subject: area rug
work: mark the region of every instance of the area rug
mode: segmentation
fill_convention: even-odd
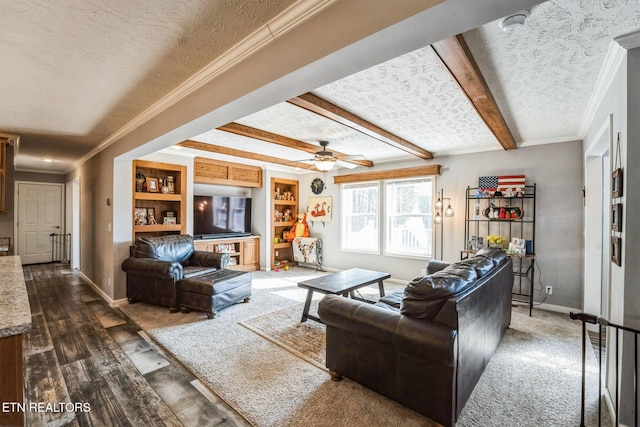
[[[150,336],[194,373],[218,395],[255,426],[385,426],[392,425],[415,426],[435,426],[432,421],[347,379],[333,383],[323,366],[323,351],[314,347],[324,333],[323,327],[312,320],[300,325],[300,317],[305,294],[295,285],[300,278],[292,272],[274,277],[263,273],[254,275],[254,294],[251,303],[236,305],[221,311],[215,319],[209,320],[199,314],[161,316],[149,315],[157,308],[149,306],[124,306],[124,310],[134,321],[141,311]],[[559,426],[579,424],[581,367],[580,323],[569,320],[567,315],[534,310],[534,317],[529,317],[525,309],[514,307],[512,323],[462,412],[457,426],[470,427],[496,425],[525,427],[542,425]],[[597,369],[594,356],[588,352],[587,402],[589,410],[587,416],[588,425],[597,425]],[[172,317],[177,324],[166,325]]]
[[[278,311],[240,322],[241,325],[265,338],[320,368],[325,369],[325,354],[326,348],[325,341],[326,327],[322,324],[309,319],[305,323],[300,322],[303,305],[296,305]],[[311,305],[310,313],[317,313],[317,303]]]

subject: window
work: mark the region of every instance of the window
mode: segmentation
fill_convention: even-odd
[[[386,202],[385,213],[386,232],[385,245],[385,253],[396,255],[426,257],[433,257],[433,237],[432,216],[433,184],[431,178],[421,178],[417,179],[386,180],[385,189],[385,198]]]
[[[380,185],[376,182],[374,183],[344,184],[342,191],[342,212],[341,245],[342,249],[375,253],[379,253],[379,214],[380,208],[379,197]]]
[[[383,252],[388,255],[407,256],[425,258],[433,258],[433,224],[432,220],[434,183],[432,177],[386,180],[382,192],[380,182],[372,182],[353,184],[344,184],[342,190],[342,208],[341,249],[379,254],[381,250],[380,245],[384,242]]]

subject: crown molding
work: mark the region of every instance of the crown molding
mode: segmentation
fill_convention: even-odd
[[[640,31],[636,31],[631,33],[630,33],[616,37],[614,41],[627,50],[633,49],[639,47],[640,47]]]
[[[282,13],[271,20],[210,63],[175,89],[162,98],[108,137],[87,154],[72,164],[66,172],[71,172],[86,161],[167,109],[194,92],[237,64],[285,34],[337,2],[339,0],[298,0]]]
[[[16,168],[14,172],[31,173],[41,174],[60,175],[66,175],[66,172],[41,169],[34,169],[20,168]]]
[[[584,139],[595,117],[596,113],[613,81],[615,75],[621,66],[626,55],[626,49],[616,41],[619,39],[617,37],[610,45],[605,61],[601,69],[595,86],[584,113],[582,120],[578,129],[578,134],[582,140]]]

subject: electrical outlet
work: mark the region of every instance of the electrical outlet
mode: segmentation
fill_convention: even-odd
[[[275,252],[275,256],[278,257],[279,255],[279,251],[276,250]]]
[[[546,286],[546,294],[548,295],[552,295],[553,291],[553,290],[552,286]]]

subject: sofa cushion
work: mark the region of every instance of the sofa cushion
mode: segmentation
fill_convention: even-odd
[[[468,259],[457,262],[456,261],[455,265],[463,266],[461,265],[468,266],[474,268],[479,278],[483,277],[485,275],[494,268],[494,262],[486,257],[482,256],[475,256]]]
[[[503,262],[503,261],[507,256],[506,252],[501,249],[497,248],[483,248],[477,252],[475,256],[478,257],[483,257],[493,262],[494,266],[499,264]]]
[[[183,279],[193,278],[215,272],[217,269],[213,267],[188,266],[183,268]]]
[[[402,314],[415,318],[424,319],[433,319],[438,313],[446,301],[450,298],[461,293],[474,283],[478,277],[476,271],[473,267],[466,265],[452,264],[444,269],[431,275],[417,278],[413,280],[405,287],[401,308],[400,310]]]
[[[165,236],[145,237],[137,238],[135,242],[135,257],[142,258],[150,258],[163,261],[178,262],[182,264],[188,261],[194,251],[193,238],[189,235],[169,235]]]
[[[391,309],[395,311],[399,311],[401,307],[403,296],[403,291],[399,291],[384,296],[380,298],[378,302],[374,305],[382,306],[380,307]]]

